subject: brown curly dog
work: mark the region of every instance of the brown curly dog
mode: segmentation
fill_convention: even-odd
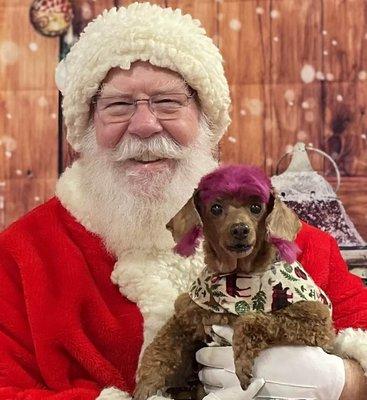
[[[190,291],[179,296],[175,303],[175,314],[162,328],[154,340],[145,350],[139,368],[134,399],[143,400],[170,386],[182,383],[190,374],[195,352],[208,338],[212,324],[233,326],[233,348],[236,373],[244,390],[249,385],[254,360],[262,350],[274,345],[301,345],[320,346],[327,351],[331,350],[334,337],[329,302],[324,293],[318,288],[296,260],[297,248],[293,241],[300,227],[300,222],[295,214],[274,195],[269,179],[257,167],[243,166],[226,166],[218,169],[202,179],[192,198],[167,225],[177,242],[176,251],[187,256],[193,254],[201,232],[204,238],[203,245],[205,260],[205,268],[193,285]]]

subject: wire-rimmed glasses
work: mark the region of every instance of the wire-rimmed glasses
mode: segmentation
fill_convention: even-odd
[[[134,114],[137,108],[138,102],[146,102],[151,112],[155,115],[157,119],[164,120],[173,120],[181,117],[183,111],[195,93],[188,95],[184,93],[169,93],[167,94],[157,94],[145,99],[132,99],[131,97],[122,95],[116,96],[98,96],[93,100],[98,114],[105,123],[112,123],[125,122],[129,121]]]

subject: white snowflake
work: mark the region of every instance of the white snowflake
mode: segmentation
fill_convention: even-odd
[[[47,106],[48,104],[48,99],[47,101],[46,97],[42,96],[40,97],[39,97],[37,102],[39,106],[43,108]]]
[[[29,48],[32,52],[36,52],[38,49],[38,44],[34,42],[30,42],[28,46]]]
[[[339,93],[336,97],[336,99],[338,102],[342,102],[343,100],[343,96],[340,94]]]
[[[285,98],[287,102],[291,102],[295,100],[295,94],[294,90],[290,89],[287,89],[284,94],[284,98]]]
[[[297,140],[301,141],[305,141],[306,140],[308,136],[307,132],[306,132],[302,130],[298,132],[297,135]]]
[[[228,136],[228,141],[232,143],[236,143],[237,141],[237,139],[236,138],[232,136]]]
[[[317,71],[316,74],[316,78],[319,80],[325,80],[325,74],[321,71]]]
[[[270,13],[270,17],[273,19],[276,19],[280,17],[280,13],[279,11],[274,9],[274,11],[273,9]]]
[[[360,80],[362,80],[363,81],[367,79],[367,72],[365,70],[361,70],[358,74],[359,81]]]
[[[242,25],[240,21],[237,19],[231,19],[229,23],[230,29],[234,30],[235,31],[240,31]]]
[[[334,79],[334,75],[331,73],[327,73],[326,75],[326,79],[329,81],[333,81]]]
[[[316,73],[314,68],[312,65],[306,64],[305,64],[302,69],[301,72],[301,78],[304,83],[310,83],[314,81]]]
[[[264,8],[259,6],[257,7],[256,8],[256,12],[259,16],[260,15],[264,14]]]
[[[0,43],[0,64],[9,65],[16,63],[18,61],[20,54],[19,46],[14,42],[10,41],[4,41]]]

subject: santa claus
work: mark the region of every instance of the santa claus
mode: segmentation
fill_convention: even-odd
[[[218,143],[229,124],[229,89],[224,75],[221,55],[198,21],[178,11],[145,3],[134,3],[128,7],[106,11],[90,24],[57,70],[57,83],[63,94],[63,109],[69,142],[81,157],[60,177],[54,198],[27,214],[1,234],[0,301],[0,399],[108,400],[129,398],[135,387],[135,376],[141,352],[172,313],[175,298],[188,288],[203,266],[202,252],[186,259],[172,253],[173,241],[165,225],[190,197],[200,178],[217,165],[215,156]],[[248,399],[256,396],[291,398],[343,399],[354,400],[365,398],[367,386],[363,370],[367,368],[367,290],[358,278],[350,275],[334,240],[324,233],[304,224],[296,240],[302,251],[299,259],[316,282],[329,296],[333,303],[335,328],[339,331],[336,345],[340,353],[355,360],[345,360],[316,348],[284,347],[267,350],[258,358],[254,371],[254,382],[246,392],[242,391],[233,371],[232,347],[207,347],[198,352],[197,358],[204,366],[200,376],[210,399]],[[214,331],[230,340],[230,332],[224,327],[214,327]]]

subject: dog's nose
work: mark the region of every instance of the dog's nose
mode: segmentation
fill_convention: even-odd
[[[244,223],[236,223],[238,224],[233,224],[230,229],[230,234],[236,239],[241,240],[247,237],[248,233],[249,233],[250,229],[248,225]]]

